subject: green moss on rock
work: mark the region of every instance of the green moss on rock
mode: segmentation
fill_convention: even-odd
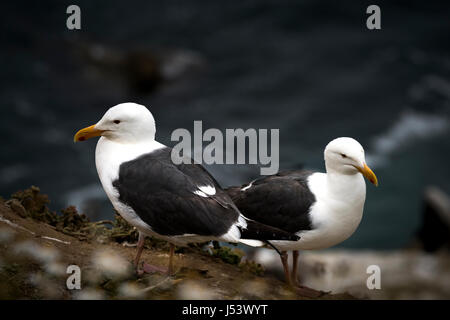
[[[244,252],[240,250],[235,248],[225,247],[220,247],[218,248],[214,248],[212,249],[213,255],[214,256],[219,258],[226,263],[237,265],[239,264],[241,260],[244,255]]]
[[[259,276],[263,276],[265,272],[265,271],[264,267],[260,264],[253,261],[247,260],[239,264],[239,266],[241,269],[242,270],[253,274]]]

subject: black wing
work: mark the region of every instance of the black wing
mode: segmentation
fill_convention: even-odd
[[[119,179],[113,182],[113,186],[119,191],[119,200],[130,206],[142,220],[148,224],[158,234],[170,236],[174,235],[191,234],[213,236],[219,236],[227,232],[231,225],[237,221],[240,214],[231,199],[215,180],[202,166],[195,164],[187,164],[175,165],[171,160],[171,148],[163,148],[121,164],[119,171]],[[204,198],[194,193],[201,186],[213,186],[217,192]]]
[[[302,171],[289,171],[281,172],[276,175],[261,178],[253,181],[252,186],[244,191],[241,190],[249,184],[238,187],[233,187],[226,190],[240,211],[247,217],[264,224],[294,233],[303,230],[312,230],[311,222],[309,214],[310,207],[315,201],[315,195],[308,189],[307,180],[312,172],[300,170]]]

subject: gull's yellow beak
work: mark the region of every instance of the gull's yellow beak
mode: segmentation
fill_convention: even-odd
[[[355,167],[357,168],[359,172],[361,172],[363,176],[367,178],[370,182],[376,186],[378,186],[378,181],[376,176],[372,170],[364,163],[364,165],[361,169],[361,167]]]
[[[99,130],[95,128],[95,124],[91,126],[87,127],[80,130],[75,134],[74,138],[74,142],[84,141],[93,137],[99,136],[104,132],[103,130]]]

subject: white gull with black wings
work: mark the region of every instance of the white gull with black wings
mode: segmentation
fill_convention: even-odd
[[[174,164],[171,159],[171,149],[155,140],[155,125],[153,117],[147,108],[133,103],[124,103],[111,108],[96,125],[80,130],[75,137],[75,141],[82,141],[91,137],[101,135],[96,147],[96,166],[103,187],[114,207],[127,221],[138,229],[141,234],[155,236],[178,245],[209,240],[215,240],[231,242],[237,242],[242,238],[263,240],[282,239],[299,239],[295,235],[247,219],[241,214],[227,194],[214,179],[200,164]]]
[[[264,224],[275,227],[299,235],[300,239],[296,241],[271,241],[272,245],[279,250],[287,282],[292,285],[299,285],[297,273],[299,250],[322,249],[333,246],[345,240],[352,235],[357,228],[362,218],[366,194],[366,186],[363,176],[377,186],[378,182],[376,176],[366,164],[363,147],[353,138],[342,137],[331,141],[324,150],[326,173],[302,171],[292,171],[282,172],[272,176],[261,178],[241,187],[232,187],[226,190],[240,211],[248,217]],[[293,268],[290,274],[287,251],[293,251]],[[318,293],[300,286],[301,293],[313,296]]]
[[[355,140],[351,138],[338,138],[329,143],[324,153],[327,173],[311,172],[302,170],[281,172],[275,175],[261,178],[240,187],[231,187],[227,191],[240,211],[246,216],[259,222],[296,234],[302,237],[297,241],[270,241],[278,250],[297,250],[324,249],[335,245],[345,240],[352,235],[357,228],[362,218],[366,192],[366,187],[363,176],[367,177],[372,183],[377,184],[376,177],[365,163],[364,151],[361,145]]]

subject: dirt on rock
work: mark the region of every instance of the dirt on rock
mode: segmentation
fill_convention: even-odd
[[[264,275],[263,267],[250,261],[241,261],[242,252],[227,248],[223,250],[217,247],[207,252],[196,246],[177,249],[174,258],[175,274],[169,277],[158,273],[138,276],[131,263],[136,253],[135,243],[137,232],[118,216],[115,221],[89,222],[87,218],[79,215],[74,207],[67,209],[60,214],[51,213],[46,206],[49,200],[36,189],[16,194],[12,200],[5,201],[0,199],[0,299],[309,299],[296,294],[281,281],[270,275]],[[142,260],[157,266],[167,266],[169,257],[169,247],[165,242],[150,238],[142,255]],[[350,294],[325,294],[318,299],[353,299]],[[75,277],[79,266],[81,289],[76,289],[77,281]]]

